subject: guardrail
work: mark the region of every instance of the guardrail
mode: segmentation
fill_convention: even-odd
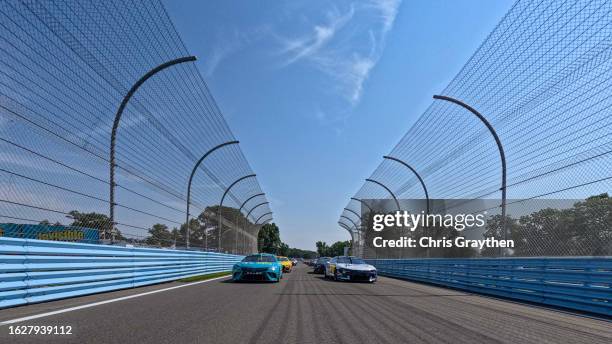
[[[435,284],[468,291],[577,310],[612,316],[612,258],[608,257],[597,258],[591,257],[570,258],[508,258],[486,259],[482,258],[468,259],[378,259],[368,260],[369,264],[376,266],[380,275]]]
[[[210,273],[230,271],[232,267],[242,256],[208,252],[125,247],[12,238],[0,238],[0,308],[128,288],[136,287],[164,282]]]

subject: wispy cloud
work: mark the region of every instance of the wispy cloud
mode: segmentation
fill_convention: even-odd
[[[335,6],[327,10],[323,16],[309,21],[311,26],[303,35],[290,39],[279,37],[282,46],[279,53],[285,60],[280,64],[285,67],[301,61],[310,63],[334,81],[334,89],[347,101],[353,106],[359,103],[363,93],[364,84],[381,57],[384,49],[386,36],[393,26],[400,4],[400,0],[373,0],[366,2],[358,2],[350,3],[343,12]]]
[[[230,31],[221,31],[217,32],[215,45],[207,56],[204,65],[205,70],[204,72],[206,77],[211,77],[217,69],[227,58],[261,38],[263,34],[269,31],[269,27],[264,25],[245,31],[241,31],[234,29]]]
[[[400,5],[401,0],[376,0],[370,2],[370,5],[380,12],[383,22],[383,32],[385,33],[389,31],[392,27]]]
[[[304,58],[316,56],[327,43],[333,38],[337,31],[343,28],[347,22],[351,20],[354,14],[354,7],[351,5],[349,10],[343,14],[339,13],[336,8],[327,12],[326,17],[327,24],[315,25],[307,35],[291,40],[285,40],[281,53],[289,56],[285,64],[286,66]]]

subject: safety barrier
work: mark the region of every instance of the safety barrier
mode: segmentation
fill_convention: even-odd
[[[12,238],[0,238],[0,308],[128,288],[136,287],[170,281],[210,273],[230,271],[233,264],[241,260],[242,256],[208,252],[126,247]]]
[[[554,306],[612,316],[612,258],[578,257],[580,258],[508,258],[486,259],[375,259],[367,261],[378,269],[380,275],[435,284],[474,292]]]

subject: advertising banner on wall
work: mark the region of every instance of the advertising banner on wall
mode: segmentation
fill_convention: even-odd
[[[30,239],[61,241],[87,243],[98,243],[99,239],[98,230],[90,228],[58,225],[40,225],[26,224],[0,223],[0,236],[21,238]]]

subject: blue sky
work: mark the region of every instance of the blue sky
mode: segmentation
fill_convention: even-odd
[[[163,2],[190,52],[199,57],[197,64],[267,194],[283,240],[293,247],[313,249],[316,240],[331,242],[349,239],[348,233],[337,225],[338,217],[349,198],[380,162],[381,156],[389,152],[430,103],[432,95],[444,88],[512,5],[513,1],[501,0],[423,1],[403,2],[390,0],[380,1],[220,2],[188,0]]]

